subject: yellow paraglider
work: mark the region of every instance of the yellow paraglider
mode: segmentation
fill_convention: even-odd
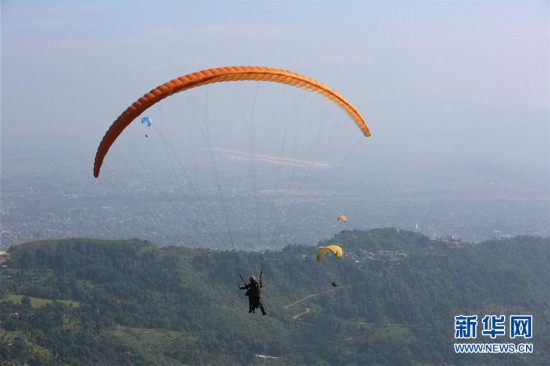
[[[347,223],[347,219],[348,220],[346,216],[345,215],[341,215],[337,217],[337,221],[341,221],[345,223]]]
[[[320,82],[303,75],[289,71],[269,67],[249,66],[230,66],[199,71],[169,81],[161,85],[142,96],[124,111],[113,123],[101,141],[96,154],[93,175],[98,177],[105,157],[111,146],[127,126],[142,113],[156,103],[176,93],[209,84],[221,82],[242,81],[262,81],[279,83],[301,88],[318,93],[337,105],[349,115],[353,121],[365,136],[370,136],[370,131],[359,111],[339,93]]]
[[[343,251],[341,247],[337,245],[330,245],[328,246],[322,247],[318,250],[317,255],[317,261],[320,262],[324,257],[327,252],[330,251],[334,254],[335,254],[336,258],[339,259],[343,256]]]

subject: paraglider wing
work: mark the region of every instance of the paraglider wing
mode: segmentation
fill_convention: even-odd
[[[320,262],[324,257],[326,253],[330,251],[335,254],[336,258],[340,259],[343,255],[343,251],[341,247],[337,245],[331,245],[323,247],[322,247],[318,250],[317,255],[317,261]]]
[[[142,124],[146,123],[149,128],[152,124],[152,123],[151,119],[147,116],[145,117],[143,117],[141,121]]]
[[[144,95],[136,101],[129,107],[115,120],[106,133],[97,150],[94,166],[94,176],[98,177],[104,159],[112,144],[128,125],[143,112],[156,103],[173,94],[193,88],[213,83],[232,81],[266,81],[280,83],[298,87],[315,92],[325,97],[343,109],[353,120],[365,136],[370,136],[370,131],[363,118],[355,107],[340,94],[327,86],[311,78],[290,71],[267,67],[249,66],[236,66],[216,68],[200,71],[177,78],[163,84]]]
[[[337,221],[341,221],[345,223],[347,223],[347,217],[345,215],[341,215],[337,217]]]

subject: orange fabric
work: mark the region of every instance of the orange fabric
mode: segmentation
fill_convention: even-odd
[[[235,66],[209,69],[193,73],[174,79],[159,86],[137,100],[129,107],[115,120],[106,133],[97,150],[94,166],[94,176],[98,177],[104,158],[113,143],[127,126],[144,111],[156,103],[173,94],[193,88],[212,83],[234,81],[266,81],[280,83],[294,86],[315,92],[327,98],[341,107],[355,122],[365,136],[370,136],[370,131],[363,118],[353,105],[337,92],[325,85],[315,80],[300,74],[285,70],[267,67],[249,66]]]

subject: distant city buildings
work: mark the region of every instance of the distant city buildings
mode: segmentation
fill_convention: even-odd
[[[550,202],[544,194],[516,193],[517,187],[508,193],[503,186],[497,194],[485,187],[495,188],[478,177],[467,187],[467,178],[458,181],[452,176],[447,179],[439,170],[434,170],[434,176],[413,176],[406,180],[382,166],[348,169],[345,179],[333,179],[328,186],[326,176],[333,176],[329,166],[311,170],[307,178],[290,188],[288,182],[280,182],[277,187],[264,183],[254,193],[245,170],[251,162],[228,158],[219,168],[226,177],[224,183],[225,209],[222,204],[215,180],[209,179],[207,174],[197,174],[195,185],[200,188],[200,198],[185,184],[178,185],[171,177],[155,177],[154,181],[144,185],[134,178],[127,184],[114,184],[115,178],[93,180],[88,166],[77,162],[54,165],[38,161],[22,164],[18,161],[2,161],[0,204],[0,250],[21,242],[51,238],[86,237],[113,239],[139,238],[160,245],[180,245],[221,249],[239,248],[257,250],[280,248],[290,243],[313,244],[337,234],[343,228],[334,221],[335,213],[345,212],[349,219],[345,229],[363,229],[395,227],[416,231],[445,242],[476,241],[523,234],[550,236]],[[275,165],[266,163],[264,181],[274,181]],[[374,258],[382,258],[391,254],[373,253]],[[518,199],[514,194],[528,194],[528,198]],[[199,168],[209,165],[196,163]],[[226,223],[230,225],[231,236]]]

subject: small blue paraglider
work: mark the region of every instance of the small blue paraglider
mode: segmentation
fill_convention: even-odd
[[[150,127],[152,124],[152,123],[151,119],[147,116],[145,117],[143,117],[141,121],[142,124],[145,123]]]

